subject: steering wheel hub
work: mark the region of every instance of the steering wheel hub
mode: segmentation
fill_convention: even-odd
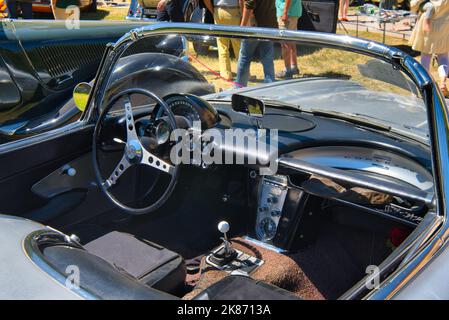
[[[132,140],[126,144],[125,154],[128,160],[134,162],[138,162],[141,160],[143,152],[142,147],[139,141],[135,140]]]

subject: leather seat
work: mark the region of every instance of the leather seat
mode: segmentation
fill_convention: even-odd
[[[231,275],[214,284],[203,291],[194,298],[194,300],[301,300],[300,298],[285,290],[275,286],[244,276]]]
[[[116,231],[113,231],[84,245],[84,248],[89,252],[107,261],[121,271],[139,280],[140,282],[158,290],[176,295],[184,290],[186,275],[186,270],[184,260],[179,254],[144,239],[138,239],[133,235]]]
[[[179,299],[171,295],[146,286],[132,277],[120,272],[113,266],[109,263],[85,250],[65,245],[46,246],[42,252],[48,263],[62,275],[68,276],[70,272],[69,266],[76,266],[79,271],[79,287],[88,292],[95,297],[106,300],[168,300]]]

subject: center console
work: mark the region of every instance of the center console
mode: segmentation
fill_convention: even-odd
[[[256,220],[255,231],[257,239],[263,241],[270,241],[275,238],[288,190],[288,182],[286,176],[274,175],[276,176],[266,176],[261,179],[260,186]]]
[[[310,224],[306,222],[313,218],[308,209],[311,202],[310,195],[298,188],[290,184],[288,176],[283,175],[263,176],[257,176],[253,174],[250,188],[258,191],[253,193],[254,201],[257,205],[255,211],[254,239],[273,246],[283,250],[290,250],[307,245],[307,241],[311,238],[309,230]]]

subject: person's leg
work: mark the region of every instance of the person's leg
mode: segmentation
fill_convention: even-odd
[[[157,11],[157,16],[156,20],[159,21],[163,22],[170,21],[170,17],[168,11],[165,9],[161,11]]]
[[[291,70],[292,74],[299,74],[299,69],[297,63],[297,51],[296,42],[292,42],[289,44],[290,58],[290,62]],[[289,17],[289,29],[292,30],[297,30],[298,22],[299,17]]]
[[[347,21],[347,16],[349,5],[349,0],[340,0],[339,6],[340,16],[340,20],[345,21]]]
[[[345,0],[343,1],[344,3],[344,10],[343,15],[344,15],[343,17],[346,22],[347,20],[347,18],[349,6],[349,0]]]
[[[31,19],[33,18],[32,7],[32,3],[27,3],[21,2],[22,18],[25,19]]]
[[[270,41],[260,41],[259,44],[260,59],[262,63],[264,71],[264,82],[267,83],[273,82],[275,81],[274,58],[274,47],[272,42]]]
[[[233,50],[236,60],[240,59],[239,58],[239,54],[241,45],[241,41],[238,39],[232,38],[231,41]]]
[[[237,77],[236,82],[243,87],[246,87],[249,79],[250,73],[250,65],[257,47],[257,40],[252,40],[244,39],[241,43],[238,64],[237,73]]]
[[[339,0],[339,6],[340,20],[344,20],[346,16],[345,13],[345,4],[346,0]]]
[[[234,9],[229,9],[229,11],[231,15],[230,20],[228,20],[228,24],[230,25],[234,25],[239,26],[240,24],[241,18],[241,14],[240,9],[236,8]],[[231,41],[232,46],[235,57],[238,61],[240,49],[240,40],[238,39],[232,38]]]
[[[438,70],[440,81],[439,86],[445,96],[447,96],[449,93],[447,88],[446,81],[448,77],[449,69],[449,53],[445,53],[447,54],[438,54],[437,58],[439,67]]]
[[[291,59],[291,69],[294,70],[299,70],[297,60],[297,50],[296,43],[291,43],[290,45],[291,55],[290,53]]]
[[[14,19],[18,19],[17,4],[16,0],[7,0],[7,6],[9,14],[9,18]]]
[[[220,73],[221,76],[227,79],[232,79],[231,65],[230,60],[230,39],[227,37],[218,37],[217,40],[218,53]],[[227,9],[217,8],[215,10],[214,17],[215,23],[220,24],[227,24],[227,20],[229,20],[229,13],[225,10]]]
[[[426,54],[422,53],[421,56],[421,63],[424,68],[428,71],[430,70],[430,64],[432,56],[431,54]]]
[[[183,10],[184,0],[170,0],[166,5],[166,10],[170,18],[171,23],[172,22],[184,22],[184,17]]]
[[[285,68],[286,69],[276,74],[277,78],[290,78],[291,76],[290,72],[291,66],[291,50],[290,50],[288,42],[282,42],[281,45],[281,51],[284,62]],[[289,20],[285,21],[280,17],[278,17],[278,23],[279,29],[284,30],[288,29]]]

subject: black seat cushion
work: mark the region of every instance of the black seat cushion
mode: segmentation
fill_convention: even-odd
[[[275,286],[243,276],[232,275],[225,278],[204,290],[193,299],[196,300],[301,300],[300,298],[285,290]]]
[[[102,259],[84,250],[67,246],[59,245],[57,246],[50,246],[43,249],[43,254],[47,261],[61,274],[68,276],[68,266],[76,266],[79,270],[79,286],[100,299],[125,300],[170,300],[178,298],[149,287],[137,281],[132,277],[122,273]]]
[[[114,231],[88,243],[84,247],[89,252],[102,258],[121,270],[136,278],[147,285],[162,291],[176,294],[178,290],[182,290],[185,282],[186,272],[184,261],[182,257],[178,254],[158,245],[143,239],[138,239],[132,235],[125,233]]]

